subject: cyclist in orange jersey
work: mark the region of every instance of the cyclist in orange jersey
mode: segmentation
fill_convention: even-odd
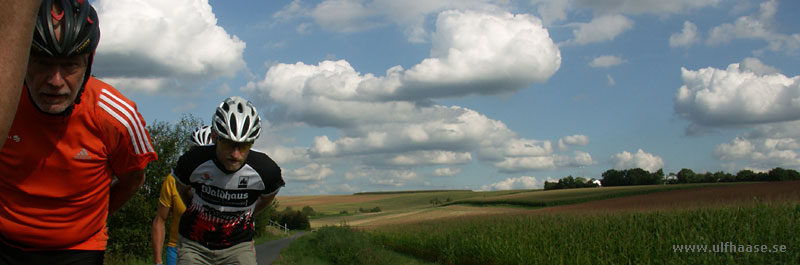
[[[0,154],[0,211],[0,264],[102,264],[108,238],[106,224],[108,215],[118,209],[134,195],[144,182],[144,170],[149,162],[158,158],[150,142],[144,121],[135,104],[111,86],[91,76],[91,66],[100,35],[97,13],[87,0],[44,0],[38,11],[24,84],[13,122]]]

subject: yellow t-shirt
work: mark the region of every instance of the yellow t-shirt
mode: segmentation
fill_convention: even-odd
[[[176,189],[176,185],[175,180],[171,173],[170,173],[163,182],[160,193],[159,202],[162,206],[171,208],[171,215],[170,236],[167,245],[169,247],[177,247],[178,230],[180,219],[186,208],[179,195]]]

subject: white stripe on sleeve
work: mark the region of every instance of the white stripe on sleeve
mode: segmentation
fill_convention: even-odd
[[[107,112],[111,115],[127,128],[129,134],[133,136],[133,130],[132,130],[130,125],[126,119],[122,117],[111,109],[110,107],[102,102],[98,102],[98,105]],[[136,155],[141,154],[140,149],[140,145],[135,141],[137,140],[133,137],[129,137],[131,138],[131,142],[134,147]]]

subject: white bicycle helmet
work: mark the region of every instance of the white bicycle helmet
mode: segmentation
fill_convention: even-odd
[[[234,96],[226,99],[218,106],[212,119],[214,132],[219,136],[235,142],[253,142],[259,137],[261,130],[261,124],[260,117],[254,105],[250,102],[238,96]]]
[[[211,126],[207,125],[196,127],[192,135],[192,142],[197,145],[203,146],[204,145],[212,145],[214,144],[213,140],[211,136]]]

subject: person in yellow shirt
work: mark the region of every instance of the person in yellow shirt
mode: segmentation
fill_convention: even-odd
[[[165,234],[165,224],[171,213],[170,236],[166,249],[166,265],[175,265],[177,258],[177,248],[178,228],[181,217],[186,208],[177,191],[174,177],[170,173],[164,181],[161,188],[158,207],[152,226],[152,242],[154,257],[154,264],[162,265],[162,253]],[[211,127],[207,125],[195,129],[192,136],[192,143],[198,146],[207,145],[212,145],[213,141],[211,137]]]

